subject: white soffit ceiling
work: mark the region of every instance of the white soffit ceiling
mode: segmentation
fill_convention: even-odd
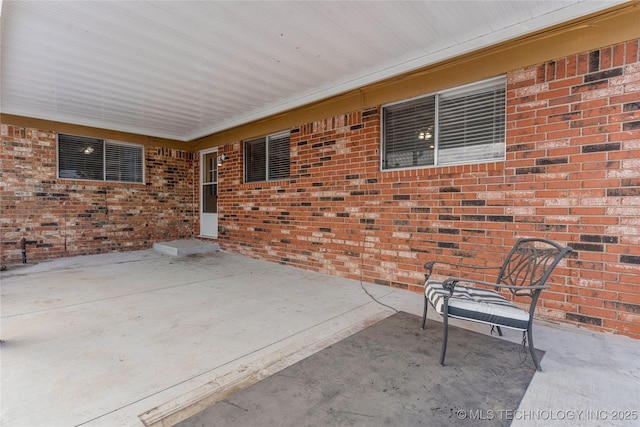
[[[187,141],[353,89],[389,77],[610,7],[623,1],[414,1],[306,1],[284,2],[262,1],[3,1],[1,21],[1,50],[0,111],[5,113]]]

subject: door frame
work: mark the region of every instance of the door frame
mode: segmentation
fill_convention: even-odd
[[[218,152],[218,147],[200,151],[200,168],[199,191],[200,195],[199,200],[199,213],[200,219],[199,236],[207,238],[218,238],[218,206],[216,206],[216,213],[214,214],[204,212],[204,193],[203,188],[205,183],[204,179],[207,173],[206,168],[205,159],[207,155]],[[219,181],[219,172],[216,165],[216,179],[215,184],[218,185]],[[213,224],[208,224],[208,227],[203,227],[204,221],[213,221]],[[207,230],[207,234],[203,234],[203,230]],[[216,204],[218,203],[216,197]]]

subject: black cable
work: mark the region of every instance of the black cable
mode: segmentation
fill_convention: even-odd
[[[361,288],[365,293],[367,295],[374,301],[379,304],[385,307],[389,308],[393,310],[397,313],[400,311],[391,306],[381,302],[378,300],[364,288],[363,281],[364,254],[365,249],[366,237],[366,221],[363,221],[364,226],[363,229],[363,234],[360,255],[360,284]]]

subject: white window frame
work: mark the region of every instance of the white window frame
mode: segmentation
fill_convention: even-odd
[[[381,109],[381,159],[380,166],[382,171],[389,171],[407,169],[427,168],[504,161],[506,153],[506,76],[497,77],[397,102],[383,105]],[[442,160],[441,138],[446,132],[441,123],[449,117],[441,116],[441,105],[447,98],[470,96],[476,93],[492,93],[499,84],[504,84],[504,99],[499,100],[504,103],[504,108],[501,112],[502,116],[501,128],[497,128],[495,133],[501,135],[497,138],[483,143],[472,143],[473,148],[466,148],[463,143],[460,148],[453,147],[453,149],[465,151],[469,154],[468,150],[473,149],[472,154],[479,153],[480,157],[463,159],[459,161],[453,160]],[[387,165],[393,160],[389,160],[390,155],[397,154],[402,157],[402,152],[387,152],[386,130],[387,122],[386,112],[394,107],[410,106],[410,103],[424,101],[428,103],[433,98],[433,116],[429,116],[433,122],[421,129],[416,124],[414,128],[408,127],[398,130],[403,130],[407,133],[412,132],[417,140],[425,140],[425,134],[430,141],[420,142],[416,141],[416,148],[423,144],[420,150],[414,150],[414,158],[424,155],[424,160],[413,160],[413,165],[408,165],[408,153],[400,165],[395,167]],[[494,110],[493,119],[500,119]],[[428,163],[432,158],[434,163]],[[414,116],[408,115],[409,120]],[[428,150],[434,150],[430,154]],[[410,141],[407,146],[411,147]]]
[[[244,170],[244,183],[257,183],[264,182],[281,181],[290,179],[290,131],[284,131],[265,136],[244,141],[243,146],[244,158],[243,162]],[[279,176],[275,178],[270,178],[270,176],[273,171],[270,162],[270,153],[272,144],[286,137],[287,143],[287,151],[289,155],[288,160],[288,172],[286,176]],[[265,146],[265,165],[265,174],[264,179],[249,179],[249,164],[250,160],[248,156],[248,145],[260,142],[264,142]]]
[[[139,184],[145,184],[145,154],[144,145],[127,142],[99,138],[87,137],[79,135],[65,134],[57,134],[57,166],[56,170],[58,179],[83,180],[102,182],[113,182]],[[98,160],[102,168],[102,179],[98,179],[79,175],[69,176],[61,176],[61,150],[62,148],[60,140],[61,135],[75,138],[79,141],[86,140],[88,146],[91,144],[102,143],[102,158]],[[110,160],[107,147],[119,146],[134,148],[138,149],[140,158],[139,167],[140,169],[136,171],[136,175],[140,175],[140,180],[128,181],[130,180],[108,179],[108,165]],[[131,165],[136,167],[136,161]],[[85,154],[79,151],[78,155]]]

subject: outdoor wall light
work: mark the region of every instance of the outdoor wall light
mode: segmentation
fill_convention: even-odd
[[[224,153],[217,157],[217,163],[218,167],[222,166],[223,161],[226,160],[226,157]]]

